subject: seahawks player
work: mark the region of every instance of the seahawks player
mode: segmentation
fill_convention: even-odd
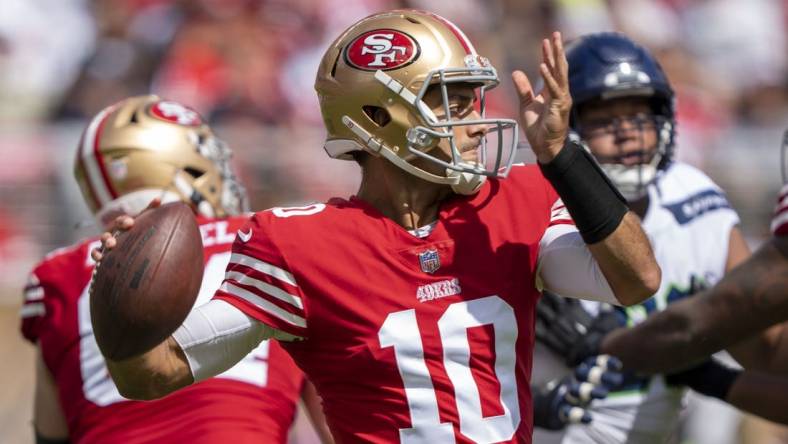
[[[570,124],[576,135],[591,152],[628,202],[629,207],[642,218],[644,230],[650,238],[663,273],[659,291],[643,304],[613,313],[597,303],[583,304],[583,308],[595,317],[602,307],[603,315],[588,324],[592,332],[613,318],[620,318],[627,325],[636,325],[649,315],[714,283],[726,272],[748,257],[749,250],[738,227],[739,218],[728,202],[722,190],[700,171],[673,159],[676,125],[675,120],[674,93],[667,78],[656,60],[647,50],[620,34],[600,33],[583,37],[568,47],[570,90],[573,100]],[[589,425],[569,425],[563,439],[564,443],[664,442],[675,428],[684,397],[684,388],[661,376],[645,379],[633,379],[619,391],[591,405],[593,420]],[[565,361],[573,365],[586,355],[574,344],[547,343],[549,347],[564,354]]]

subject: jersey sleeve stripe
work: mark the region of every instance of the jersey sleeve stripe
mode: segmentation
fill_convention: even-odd
[[[43,316],[46,312],[45,304],[42,302],[37,303],[29,303],[22,306],[20,310],[20,317],[23,319],[30,318],[38,316]]]
[[[246,287],[252,287],[269,296],[272,296],[280,300],[303,310],[303,304],[301,299],[299,296],[291,294],[275,286],[251,277],[248,275],[235,271],[227,271],[225,274],[225,279],[228,280],[233,281]]]
[[[570,214],[561,199],[557,199],[553,204],[550,211],[550,217],[549,224],[550,226],[560,224],[574,224]]]
[[[247,290],[225,281],[219,289],[228,294],[244,300],[250,303],[259,309],[279,319],[297,327],[306,328],[306,321],[304,317],[291,313],[253,293]]]
[[[38,301],[44,299],[44,289],[39,286],[34,287],[27,287],[24,291],[24,296],[26,301]]]
[[[228,272],[232,271],[280,289],[292,295],[300,295],[299,287],[291,285],[270,275],[244,265],[238,264],[230,264],[227,270]]]
[[[782,211],[778,216],[774,218],[771,224],[771,230],[773,234],[778,235],[783,235],[788,234],[788,211]]]
[[[788,209],[788,195],[785,195],[779,200],[775,210],[778,212]]]
[[[230,268],[234,264],[242,265],[251,268],[280,280],[292,286],[297,287],[297,284],[293,275],[289,272],[276,266],[252,257],[238,253],[232,253],[230,260]]]

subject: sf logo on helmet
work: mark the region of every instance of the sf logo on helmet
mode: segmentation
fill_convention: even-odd
[[[402,32],[389,29],[381,29],[367,32],[359,36],[348,45],[345,52],[346,63],[359,69],[374,71],[378,69],[387,70],[398,68],[409,64],[418,57],[418,46],[414,39]]]
[[[202,124],[202,120],[199,114],[195,111],[179,103],[170,101],[162,101],[155,104],[151,107],[151,114],[156,117],[162,120],[183,125],[198,126]]]

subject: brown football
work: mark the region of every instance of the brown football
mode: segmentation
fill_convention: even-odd
[[[195,216],[189,206],[181,202],[173,202],[143,213],[136,219],[132,229],[119,235],[116,247],[105,253],[93,276],[90,299],[90,310],[95,338],[103,355],[114,360],[120,360],[138,355],[151,349],[173,333],[185,319],[196,299],[201,284],[203,271],[203,250],[201,236]]]

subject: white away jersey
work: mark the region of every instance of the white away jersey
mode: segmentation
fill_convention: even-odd
[[[629,323],[634,326],[653,312],[662,310],[670,303],[689,296],[716,283],[724,274],[727,260],[730,230],[740,222],[737,214],[730,206],[722,190],[700,171],[686,164],[674,163],[648,188],[650,204],[642,224],[652,244],[657,261],[662,269],[662,279],[658,293],[642,304],[624,309]],[[570,426],[564,439],[566,443],[592,442],[607,443],[629,442],[643,444],[664,442],[674,429],[683,403],[684,389],[666,386],[663,376],[656,376],[611,395],[606,399],[593,404],[592,412],[594,419],[590,426]]]

